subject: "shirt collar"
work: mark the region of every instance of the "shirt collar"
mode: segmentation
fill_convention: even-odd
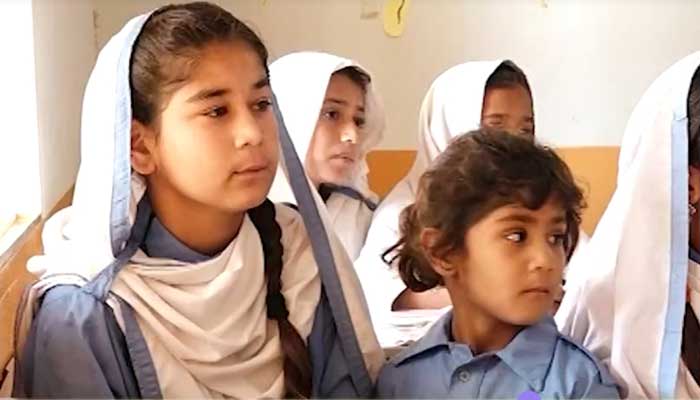
[[[525,328],[518,333],[504,349],[490,355],[495,355],[519,376],[525,380],[538,391],[542,390],[554,353],[559,334],[552,317],[548,316],[537,323]],[[450,311],[437,321],[424,337],[409,348],[398,354],[391,362],[397,366],[412,358],[438,348],[445,348],[450,350],[454,347],[469,347],[452,341],[451,336],[452,311]],[[470,350],[466,351],[467,363],[475,359]],[[477,358],[489,357],[489,354],[481,354]],[[465,364],[455,365],[455,369]]]
[[[212,257],[197,252],[190,248],[180,241],[171,233],[167,229],[158,219],[154,214],[147,230],[145,239],[142,248],[149,257],[158,258],[164,258],[182,261],[188,263],[200,263],[208,260]]]
[[[495,354],[518,375],[530,383],[532,387],[539,391],[543,390],[545,380],[551,364],[559,334],[556,326],[552,317],[548,316],[537,323],[521,330],[505,348]]]

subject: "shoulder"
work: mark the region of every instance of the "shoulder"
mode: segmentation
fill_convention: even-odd
[[[585,393],[590,397],[592,392],[605,393],[608,398],[617,397],[618,389],[617,383],[606,367],[591,352],[568,337],[562,334],[558,334],[558,337],[551,369],[565,375],[564,377],[570,384],[573,388],[575,392],[580,391],[585,389]]]
[[[48,290],[43,296],[39,305],[36,320],[48,323],[52,326],[63,329],[75,329],[76,327],[98,318],[104,318],[105,312],[111,309],[104,303],[80,287],[72,285],[58,285]]]
[[[451,324],[452,316],[452,312],[447,312],[445,315],[441,316],[425,334],[417,341],[404,349],[390,359],[387,365],[387,370],[391,367],[396,370],[418,369],[427,368],[433,369],[434,360],[449,354],[450,343],[446,332],[448,331]]]
[[[390,359],[382,368],[377,382],[377,396],[383,398],[402,397],[409,393],[431,393],[434,385],[442,381],[442,378],[450,373],[443,368],[446,364],[442,357],[448,354],[445,346],[427,346],[419,341]]]
[[[50,358],[52,353],[61,358],[68,351],[76,358],[78,353],[99,347],[103,344],[122,338],[123,334],[110,307],[80,287],[69,285],[60,285],[50,289],[43,295],[32,323],[32,335],[35,339],[34,344],[40,348]]]

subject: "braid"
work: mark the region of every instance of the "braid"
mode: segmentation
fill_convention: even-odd
[[[286,397],[295,398],[309,398],[311,394],[311,364],[308,350],[303,339],[288,318],[289,314],[284,297],[281,291],[281,277],[283,261],[282,231],[276,220],[276,212],[274,204],[266,199],[262,204],[248,212],[251,219],[261,237],[264,255],[264,268],[267,284],[267,293],[266,302],[268,319],[277,320],[284,359],[283,366],[286,391]]]

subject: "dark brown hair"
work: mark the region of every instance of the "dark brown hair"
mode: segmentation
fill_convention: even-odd
[[[689,89],[687,100],[688,136],[688,165],[700,166],[700,68],[697,68],[693,75]],[[690,304],[686,302],[683,324],[683,329],[681,345],[681,356],[696,382],[700,377],[700,361],[697,356],[700,349],[700,333],[698,320]]]
[[[505,61],[500,64],[488,78],[486,84],[486,90],[493,88],[508,88],[516,86],[521,86],[526,90],[532,100],[532,94],[528,80],[524,72],[514,63],[510,61]]]
[[[333,73],[333,75],[342,75],[348,77],[351,81],[357,85],[366,93],[367,86],[371,83],[371,77],[365,72],[358,68],[354,66],[350,66],[341,69]]]
[[[151,15],[137,39],[131,59],[130,81],[133,118],[144,124],[149,125],[156,121],[168,96],[187,80],[202,50],[209,44],[219,42],[242,41],[247,44],[258,54],[261,64],[267,72],[268,52],[260,39],[249,27],[222,8],[204,1],[179,5],[171,5],[160,8]],[[304,340],[288,319],[289,314],[282,292],[281,276],[283,264],[282,232],[276,221],[274,204],[267,200],[248,212],[262,239],[265,265],[264,270],[267,282],[266,306],[268,318],[277,320],[284,359],[283,363],[286,397],[311,397],[311,362]]]
[[[689,90],[687,101],[688,133],[688,149],[689,165],[700,166],[700,67],[694,73]]]
[[[567,226],[567,239],[564,246],[567,251],[575,247],[580,223],[580,213],[584,205],[582,192],[577,186],[568,167],[553,150],[534,143],[525,138],[492,129],[481,129],[457,137],[433,163],[420,179],[415,202],[403,210],[400,217],[400,240],[383,255],[395,254],[390,263],[397,259],[400,274],[409,289],[418,292],[428,290],[443,283],[441,276],[434,271],[419,241],[420,234],[424,228],[436,228],[442,233],[430,252],[443,257],[456,251],[464,251],[464,237],[469,228],[495,209],[510,204],[520,204],[532,210],[539,209],[551,196],[555,196],[565,210]]]
[[[211,43],[241,41],[247,44],[258,54],[262,67],[267,71],[268,52],[261,40],[249,27],[222,8],[206,2],[195,2],[186,4],[164,6],[153,12],[138,36],[130,61],[130,82],[133,118],[147,126],[158,116],[168,96],[186,82],[197,61],[202,49]]]

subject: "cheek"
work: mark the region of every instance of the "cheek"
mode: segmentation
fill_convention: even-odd
[[[277,126],[274,122],[272,126],[264,131],[265,133],[263,146],[265,155],[270,162],[276,167],[279,162],[281,156],[280,152],[279,141],[277,130]]]
[[[327,158],[331,142],[330,138],[332,133],[328,126],[329,124],[325,122],[320,122],[316,129],[313,136],[311,144],[310,153],[312,156],[314,161],[319,162],[324,162]]]
[[[161,139],[159,153],[161,161],[161,167],[170,177],[177,177],[181,180],[186,180],[198,186],[205,183],[213,177],[229,173],[230,161],[233,151],[232,146],[224,134],[218,134],[217,129],[207,128],[205,132],[204,128],[184,125],[180,128],[171,129]],[[200,182],[196,182],[203,176],[209,177]]]
[[[474,288],[474,290],[478,290],[488,296],[499,296],[499,293],[507,294],[507,289],[523,279],[524,274],[516,253],[512,251],[507,244],[504,245],[493,241],[489,244],[485,242],[478,247],[473,247],[474,251],[470,252],[470,257],[467,264],[463,270],[465,273],[465,282]]]

